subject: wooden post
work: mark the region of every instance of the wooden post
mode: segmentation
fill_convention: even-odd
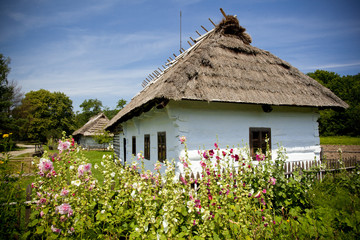
[[[201,25],[202,29],[203,28],[207,33],[208,31],[205,27]]]
[[[214,25],[215,28],[216,26],[216,25],[209,17],[209,21]]]
[[[226,18],[227,16],[222,8],[220,8],[220,10],[223,16]]]

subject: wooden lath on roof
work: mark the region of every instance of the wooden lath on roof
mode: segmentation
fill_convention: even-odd
[[[201,35],[197,30],[196,33],[200,36],[194,40],[191,36],[190,39],[193,44],[189,41],[186,42],[190,45],[189,49],[186,50],[182,48],[180,50],[180,54],[177,56],[174,52],[173,55],[176,59],[172,59],[172,57],[169,57],[165,63],[166,67],[165,68],[162,64],[163,70],[159,68],[157,68],[161,71],[159,73],[156,69],[149,75],[151,79],[152,80],[147,80],[149,79],[145,78],[142,83],[142,87],[145,88],[147,85],[152,83],[152,81],[155,81],[165,73],[172,66],[177,63],[178,59],[182,58],[185,55],[198,43],[210,32],[211,32],[215,29],[216,25],[209,17],[208,19],[214,27],[214,28],[209,31],[203,26],[201,24],[201,28],[205,31],[205,34]],[[224,14],[225,14],[223,10],[220,7],[220,11]]]

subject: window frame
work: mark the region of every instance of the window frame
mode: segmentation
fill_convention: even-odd
[[[137,153],[136,150],[136,136],[132,136],[132,153],[135,157]]]
[[[145,159],[150,160],[150,148],[151,144],[150,146],[151,141],[150,134],[144,134],[144,157]]]
[[[158,161],[163,162],[164,162],[167,156],[166,151],[166,132],[164,131],[162,132],[158,132],[157,135],[157,139],[158,157]]]
[[[259,149],[261,149],[263,154],[266,154],[266,140],[265,142],[266,137],[269,139],[269,143],[268,141],[269,147],[270,152],[271,150],[271,128],[261,127],[250,127],[249,130],[249,140],[250,154],[253,159],[256,159],[256,151]],[[254,139],[254,132],[258,132],[260,134],[259,135],[258,139]],[[260,146],[255,149],[254,148],[254,142],[257,141],[257,144]]]

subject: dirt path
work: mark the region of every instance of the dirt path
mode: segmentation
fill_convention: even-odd
[[[16,151],[12,151],[11,150],[10,155],[14,157],[17,156],[28,153],[34,153],[35,151],[35,145],[29,145],[21,144],[17,144],[18,147],[23,147],[27,149],[24,149]],[[4,154],[0,153],[0,157],[4,156],[2,155]]]

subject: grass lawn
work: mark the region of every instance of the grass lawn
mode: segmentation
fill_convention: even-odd
[[[322,136],[321,138],[320,136],[320,144],[325,145],[360,145],[360,137],[339,136],[325,136],[327,137]]]

